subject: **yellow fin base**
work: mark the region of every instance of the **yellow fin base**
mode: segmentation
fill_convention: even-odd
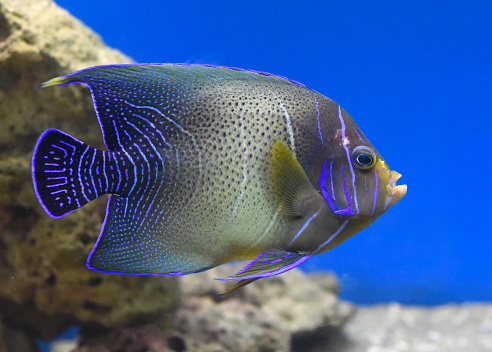
[[[299,203],[299,200],[306,191],[314,190],[303,169],[292,152],[286,144],[280,140],[276,140],[272,145],[271,155],[269,160],[270,166],[269,174],[270,178],[271,186],[274,195],[278,202],[279,209],[289,216],[296,216],[300,215],[296,207]]]
[[[68,82],[68,78],[64,76],[60,76],[62,77],[57,77],[49,80],[45,82],[40,85],[40,88],[46,88],[46,87],[58,85],[63,84]]]
[[[253,279],[247,279],[241,280],[235,285],[231,287],[225,291],[219,294],[219,295],[223,295],[231,292],[250,283],[259,279],[260,278],[255,278]]]

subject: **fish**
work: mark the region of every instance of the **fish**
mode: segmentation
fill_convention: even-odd
[[[46,130],[38,140],[32,158],[32,173],[35,192],[46,213],[53,218],[60,218],[105,194],[110,194],[102,230],[87,260],[88,269],[111,274],[160,275],[183,275],[197,273],[232,261],[249,260],[249,264],[236,274],[218,280],[239,282],[227,292],[259,279],[281,274],[298,266],[314,256],[331,250],[367,227],[406,195],[407,186],[395,184],[402,175],[391,170],[348,113],[337,103],[305,85],[281,76],[259,71],[212,65],[188,64],[134,64],[95,66],[49,80],[40,87],[80,83],[89,87],[107,150],[98,150],[68,134],[55,129]]]

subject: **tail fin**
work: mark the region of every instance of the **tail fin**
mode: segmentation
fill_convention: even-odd
[[[41,136],[36,146],[32,160],[32,168],[34,187],[39,200],[44,209],[51,217],[59,218],[79,208],[104,193],[102,183],[98,182],[100,188],[95,187],[98,180],[93,179],[94,168],[98,169],[96,174],[103,174],[98,171],[104,162],[103,152],[99,151],[61,131],[50,129]]]

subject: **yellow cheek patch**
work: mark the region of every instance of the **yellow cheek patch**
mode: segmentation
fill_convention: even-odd
[[[385,173],[386,174],[389,176],[391,171],[388,166],[384,160],[378,160],[378,164],[377,167],[381,168]]]

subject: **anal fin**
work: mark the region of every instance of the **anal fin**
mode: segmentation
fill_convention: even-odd
[[[273,276],[281,274],[294,268],[301,264],[311,257],[313,255],[306,253],[294,252],[290,252],[280,249],[267,249],[244,268],[236,274],[226,278],[218,278],[217,280],[223,281],[236,280],[247,280]]]

